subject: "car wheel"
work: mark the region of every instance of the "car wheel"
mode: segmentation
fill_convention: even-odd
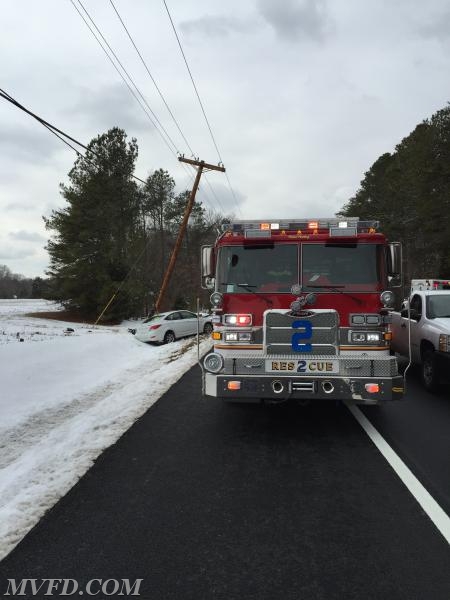
[[[208,322],[204,325],[204,327],[203,332],[208,335],[210,335],[211,334],[213,330],[213,326],[212,323]]]
[[[439,388],[439,377],[436,366],[435,356],[433,350],[427,350],[424,354],[421,369],[422,382],[424,386],[427,391],[432,392],[437,392]]]
[[[173,331],[167,331],[164,336],[164,342],[165,344],[170,343],[172,343],[176,341],[176,337]]]

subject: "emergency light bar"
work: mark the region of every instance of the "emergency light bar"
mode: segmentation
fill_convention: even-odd
[[[236,235],[245,235],[246,237],[259,238],[269,237],[274,233],[281,233],[287,231],[301,233],[328,233],[333,237],[351,237],[357,235],[357,233],[373,233],[379,228],[379,222],[374,220],[368,221],[360,221],[358,217],[349,217],[347,218],[334,218],[274,221],[270,220],[259,221],[253,220],[237,220],[223,224],[224,231],[230,231]]]

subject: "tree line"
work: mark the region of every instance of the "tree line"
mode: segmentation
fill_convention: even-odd
[[[14,273],[5,265],[0,265],[0,298],[7,299],[20,298],[18,299],[42,298],[47,291],[47,280],[41,277],[29,278],[19,274]]]
[[[450,278],[450,105],[416,126],[415,130],[400,142],[393,153],[385,153],[375,161],[363,179],[357,192],[340,211],[341,215],[378,219],[383,230],[391,241],[401,241],[403,246],[404,274],[405,288],[412,278]]]

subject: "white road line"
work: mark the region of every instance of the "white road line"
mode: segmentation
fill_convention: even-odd
[[[450,544],[450,517],[448,516],[406,465],[394,451],[360,410],[355,405],[347,405],[347,407],[396,473],[409,490],[449,544]]]

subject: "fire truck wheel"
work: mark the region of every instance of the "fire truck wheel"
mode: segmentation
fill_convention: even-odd
[[[424,354],[422,362],[422,369],[421,374],[422,378],[422,382],[427,391],[434,393],[439,390],[439,376],[437,371],[434,353],[432,350],[427,350]]]
[[[164,342],[165,344],[175,342],[176,338],[175,334],[171,331],[167,331],[164,336]]]

